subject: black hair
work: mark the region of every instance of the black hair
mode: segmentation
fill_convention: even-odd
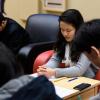
[[[78,10],[74,9],[69,9],[67,10],[61,14],[61,16],[59,18],[59,24],[61,20],[62,22],[63,20],[63,22],[71,24],[76,30],[76,32],[84,21],[82,16],[80,12]],[[61,33],[61,30],[59,25],[59,30],[57,43],[56,43],[54,48],[56,52],[57,51],[58,52],[58,56],[62,59],[64,59],[65,51],[65,47],[67,42]]]
[[[95,46],[96,48],[100,48],[100,19],[94,19],[89,21],[88,21],[83,24],[77,32],[77,34],[73,42],[72,47],[75,48],[71,55],[74,55],[74,52],[84,52],[85,51],[89,53],[90,51],[91,53],[91,46]]]
[[[5,21],[5,18],[1,12],[0,14],[0,24],[4,19]]]
[[[0,0],[0,22],[3,20],[5,20],[5,17],[2,15],[5,13],[4,8],[5,0]]]
[[[14,56],[10,49],[7,48],[4,44],[0,42],[0,87],[3,85],[11,79],[15,78],[23,74],[23,70],[17,61],[16,57]]]
[[[5,0],[0,0],[0,10],[1,12],[0,13],[5,13],[4,8]]]

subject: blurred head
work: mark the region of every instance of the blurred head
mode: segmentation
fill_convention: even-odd
[[[83,18],[81,14],[78,10],[74,9],[71,9],[67,10],[64,12],[62,14],[59,18],[60,34],[59,32],[60,36],[63,36],[67,42],[71,42],[72,41],[74,37],[76,32],[80,26],[83,22]]]
[[[96,19],[89,21],[83,24],[78,31],[76,36],[73,42],[74,46],[75,47],[77,52],[85,52],[86,55],[95,65],[100,66],[100,19]]]

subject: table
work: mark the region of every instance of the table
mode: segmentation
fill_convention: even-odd
[[[64,77],[53,81],[52,79],[52,81],[54,85],[54,86],[58,86],[64,88],[73,90],[73,93],[70,94],[63,97],[64,100],[90,100],[88,99],[92,96],[95,96],[97,94],[98,86],[99,84],[100,86],[100,81],[88,78],[84,77],[77,77],[77,79],[71,81],[67,81],[73,78],[68,78]],[[77,86],[77,85],[81,83],[87,83],[91,84],[91,86],[81,91],[73,89],[73,87]]]

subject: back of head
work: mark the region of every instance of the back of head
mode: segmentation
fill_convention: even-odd
[[[81,52],[88,51],[86,52],[90,52],[91,48],[91,46],[95,46],[96,48],[100,48],[100,19],[93,19],[95,20],[91,20],[83,24],[78,31],[76,37],[74,41],[74,46],[75,44],[76,50],[77,50]]]
[[[62,21],[66,23],[72,24],[76,29],[77,30],[84,21],[84,20],[81,14],[78,10],[74,9],[69,9],[67,10],[61,14],[61,15],[59,19],[59,21]]]
[[[21,70],[19,65],[16,60],[14,55],[13,54],[4,44],[0,42],[0,87],[10,80],[11,79],[16,77],[20,75],[21,75]]]
[[[30,83],[23,87],[16,93],[14,95],[11,99],[10,97],[10,100],[63,100],[61,98],[56,95],[55,90],[55,89],[52,82],[51,82],[44,76],[39,76],[38,78],[34,79]]]

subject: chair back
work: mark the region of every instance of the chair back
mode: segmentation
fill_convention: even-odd
[[[58,20],[59,16],[58,15],[48,14],[34,14],[30,16],[29,17],[26,23],[26,29],[29,33],[32,41],[32,43],[45,42],[56,41],[57,40],[57,36],[59,28],[59,21]]]

